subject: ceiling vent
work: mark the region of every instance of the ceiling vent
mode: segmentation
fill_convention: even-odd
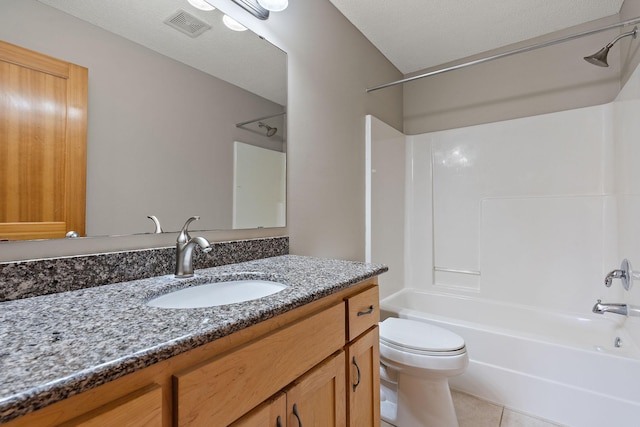
[[[211,29],[211,26],[186,12],[183,10],[178,10],[178,11],[165,20],[164,22],[168,25],[193,38],[197,37],[207,30]]]

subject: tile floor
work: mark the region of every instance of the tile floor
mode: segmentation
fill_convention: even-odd
[[[460,427],[560,427],[558,425],[533,417],[519,413],[495,404],[485,401],[464,393],[452,391],[453,400]],[[381,427],[394,427],[387,423],[382,422]]]

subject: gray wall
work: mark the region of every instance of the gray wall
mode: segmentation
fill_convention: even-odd
[[[402,91],[398,88],[386,93],[367,95],[365,89],[379,82],[401,78],[400,73],[326,0],[300,1],[292,1],[285,12],[273,15],[269,22],[276,44],[280,43],[289,54],[289,134],[290,138],[288,164],[289,172],[288,223],[291,239],[290,245],[292,253],[351,259],[364,259],[365,226],[365,114],[372,114],[399,129],[402,127]]]
[[[640,37],[634,40],[630,37],[626,37],[619,42],[621,46],[620,50],[622,53],[620,60],[621,68],[621,89],[628,80],[633,72],[640,63]],[[625,0],[620,12],[620,19],[621,21],[635,18],[640,16],[640,0]],[[633,27],[625,27],[624,32],[630,31]]]
[[[286,11],[272,15],[266,22],[256,20],[227,0],[210,0],[213,4],[227,12],[289,53],[289,90],[288,225],[287,229],[242,231],[227,233],[206,233],[213,240],[290,234],[292,253],[358,259],[364,257],[364,115],[371,114],[399,129],[412,134],[526,116],[608,102],[614,98],[621,84],[640,61],[638,42],[627,39],[613,49],[609,69],[600,69],[584,63],[582,56],[592,53],[617,34],[615,30],[579,40],[410,84],[402,88],[387,89],[367,95],[364,88],[401,78],[400,73],[326,0],[293,0]],[[18,243],[0,246],[0,260],[14,259],[166,245],[173,243],[175,236],[142,236],[67,242]],[[621,15],[595,22],[595,26],[640,15],[640,0],[625,0]],[[590,27],[585,25],[556,35],[561,35]],[[23,23],[19,23],[19,31],[26,31]]]
[[[404,85],[404,130],[406,134],[417,134],[535,115],[600,104],[612,101],[618,93],[620,86],[621,51],[624,62],[628,62],[629,43],[621,44],[612,49],[609,56],[609,68],[596,67],[585,62],[582,57],[594,53],[620,33],[620,28],[560,44],[419,80]],[[609,17],[459,61],[458,63],[573,34],[639,15],[638,0],[625,0],[622,16]],[[628,74],[634,68],[623,66]],[[625,27],[623,31],[628,31],[633,27]],[[464,34],[458,36],[463,40]]]
[[[289,80],[288,109],[288,227],[284,229],[202,233],[211,240],[220,240],[290,234],[291,253],[351,259],[364,259],[364,116],[372,114],[398,129],[402,128],[402,89],[397,88],[374,94],[366,94],[365,89],[376,84],[401,78],[401,74],[326,0],[293,0],[286,11],[274,15],[266,22],[256,20],[234,4],[226,0],[213,0],[212,3],[287,52]],[[0,261],[170,245],[175,243],[175,235],[85,239],[81,241],[20,242],[0,246]],[[27,31],[24,23],[19,23],[17,31]]]

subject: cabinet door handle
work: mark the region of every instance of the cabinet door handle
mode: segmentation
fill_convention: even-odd
[[[369,306],[369,310],[365,311],[361,311],[357,312],[357,316],[361,316],[366,315],[373,313],[374,309],[374,307],[375,306],[371,305]]]
[[[277,427],[282,427],[281,417],[279,416],[278,415],[276,422]]]
[[[355,367],[357,371],[357,379],[356,383],[352,385],[353,387],[353,392],[355,392],[360,383],[361,379],[361,373],[355,357],[355,355],[352,359],[352,363]]]
[[[294,404],[293,407],[293,413],[296,418],[298,422],[299,427],[303,427],[300,417],[298,413],[297,406],[297,404]]]

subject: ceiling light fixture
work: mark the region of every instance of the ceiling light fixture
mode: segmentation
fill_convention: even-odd
[[[189,4],[190,4],[194,7],[200,10],[207,11],[211,11],[215,10],[215,7],[214,7],[204,0],[188,0]]]
[[[288,0],[257,0],[258,4],[264,8],[270,11],[275,12],[279,12],[285,10],[288,6]]]
[[[232,18],[227,15],[223,15],[223,21],[226,26],[230,29],[234,31],[243,31],[247,30],[247,28]]]
[[[269,17],[269,10],[266,9],[259,4],[258,4],[257,0],[231,0],[235,3],[250,13],[255,17],[261,20],[267,20]]]

